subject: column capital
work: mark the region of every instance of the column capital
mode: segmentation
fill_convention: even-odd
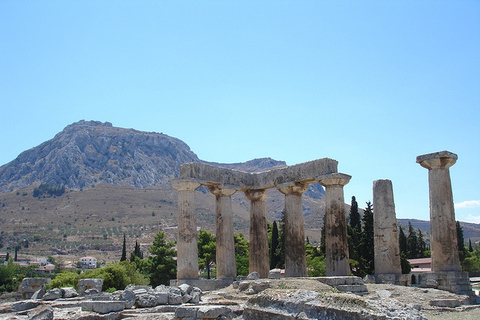
[[[266,189],[245,189],[243,191],[245,195],[248,200],[253,201],[266,200],[267,194]]]
[[[308,189],[309,183],[296,181],[292,183],[290,183],[280,184],[275,187],[282,193],[286,195],[289,194],[302,195]]]
[[[205,186],[210,190],[210,192],[217,197],[220,196],[220,197],[229,196],[233,195],[237,190],[237,189],[225,186],[221,184],[210,184]]]
[[[423,167],[429,170],[434,169],[444,168],[448,168],[455,164],[458,157],[457,154],[447,151],[438,152],[417,156],[416,161],[418,163]]]
[[[346,174],[340,173],[332,173],[330,174],[324,175],[317,177],[318,180],[321,185],[326,187],[329,186],[343,186],[349,183],[351,176]]]
[[[177,190],[181,191],[182,190],[194,190],[200,187],[200,183],[193,179],[175,179],[171,181],[172,186]]]

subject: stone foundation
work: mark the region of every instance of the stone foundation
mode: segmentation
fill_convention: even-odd
[[[466,295],[471,296],[475,295],[470,284],[470,280],[467,272],[455,271],[450,272],[442,272],[420,273],[413,273],[409,275],[411,278],[411,285],[416,285],[420,287],[430,288],[434,288],[451,292],[453,293]]]
[[[204,291],[208,291],[215,290],[227,287],[233,283],[233,279],[181,279],[179,280],[175,279],[170,281],[170,286],[178,286],[182,284],[187,284],[193,287],[197,287]]]

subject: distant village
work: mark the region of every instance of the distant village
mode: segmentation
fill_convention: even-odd
[[[58,265],[53,264],[49,258],[40,256],[34,256],[18,255],[16,260],[12,263],[21,267],[30,267],[34,266],[37,274],[42,275],[54,275],[56,270],[69,271],[75,271],[83,269],[94,269],[101,266],[97,266],[97,258],[90,256],[81,257],[77,262],[71,261],[65,261]],[[0,261],[4,261],[3,264],[7,265],[9,260],[8,253],[0,253]]]

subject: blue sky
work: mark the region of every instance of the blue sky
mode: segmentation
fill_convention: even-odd
[[[397,218],[429,218],[427,170],[414,163],[417,155],[444,150],[457,153],[459,157],[451,172],[457,219],[480,223],[480,1],[94,1],[26,1],[0,0],[0,165],[13,160],[18,154],[51,138],[69,124],[82,119],[112,122],[114,126],[165,133],[184,140],[201,159],[219,162],[240,162],[267,156],[291,164],[327,157],[339,160],[339,171],[353,176],[345,190],[346,202],[354,194],[362,208],[372,197],[372,182],[380,178],[393,181]]]

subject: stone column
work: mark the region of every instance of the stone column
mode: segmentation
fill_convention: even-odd
[[[277,189],[285,195],[285,277],[306,277],[307,273],[305,243],[304,220],[303,215],[302,194],[309,188],[307,183],[296,182],[291,184],[277,186]]]
[[[198,258],[197,235],[197,226],[195,208],[195,198],[194,191],[201,185],[194,180],[180,179],[172,180],[173,187],[178,190],[178,231],[177,254],[177,279],[198,279]]]
[[[236,190],[217,185],[212,186],[208,186],[211,193],[215,195],[216,199],[216,206],[215,210],[216,214],[216,279],[236,279],[236,266],[234,244],[233,216],[231,200],[231,196],[236,192]]]
[[[249,272],[258,272],[261,278],[267,278],[270,270],[269,259],[269,253],[268,234],[266,210],[266,203],[267,191],[264,189],[248,189],[244,191],[246,199],[250,200],[250,233]]]
[[[374,209],[373,213],[374,221],[374,258],[375,274],[401,274],[401,268],[399,242],[394,200],[392,182],[389,180],[377,180],[373,182],[373,205]]]
[[[326,276],[350,276],[351,272],[349,264],[349,254],[347,232],[347,224],[346,219],[343,186],[350,182],[351,176],[339,173],[333,173],[319,177],[319,183],[325,187],[325,198],[326,204],[325,223],[326,267]]]
[[[447,151],[443,151],[435,153],[421,155],[416,158],[416,162],[428,170],[430,208],[431,242],[432,272],[455,271],[461,271],[458,251],[456,233],[456,225],[450,176],[449,169],[457,160],[457,155]]]

